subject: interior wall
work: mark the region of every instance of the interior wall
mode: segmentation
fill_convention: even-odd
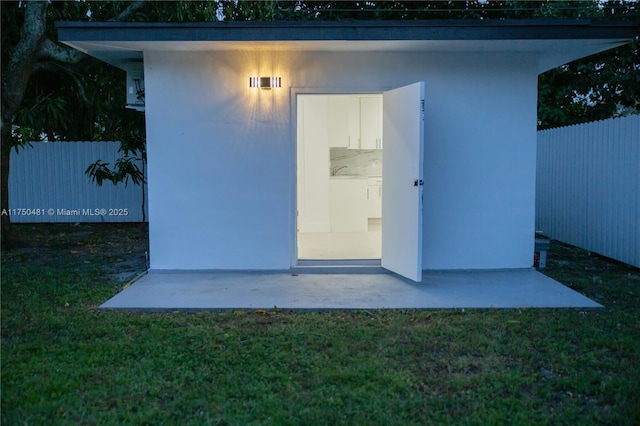
[[[298,114],[297,120],[298,136],[297,140],[298,170],[298,185],[297,189],[298,199],[298,218],[297,225],[300,232],[330,232],[329,203],[329,150],[328,99],[323,96],[303,96],[299,97],[297,106]]]
[[[148,152],[151,268],[158,269],[287,269],[295,257],[295,200],[296,170],[295,93],[379,92],[423,80],[426,84],[424,232],[423,260],[425,269],[530,267],[533,259],[537,77],[536,55],[509,53],[429,53],[251,52],[145,52],[145,73]],[[249,89],[249,76],[282,76],[283,88],[271,90]]]

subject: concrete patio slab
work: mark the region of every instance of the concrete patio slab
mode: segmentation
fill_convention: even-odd
[[[424,272],[422,283],[416,283],[390,273],[364,274],[294,274],[289,271],[269,272],[209,272],[151,271],[102,305],[101,308],[120,309],[165,310],[196,309],[213,310],[236,309],[270,309],[275,308],[301,310],[347,309],[476,308],[599,308],[603,306],[533,269],[501,271],[468,271]]]

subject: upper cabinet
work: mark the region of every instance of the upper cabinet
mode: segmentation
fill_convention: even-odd
[[[349,129],[349,142],[348,149],[360,149],[360,101],[358,96],[348,96],[348,103],[349,109],[348,113]]]
[[[382,149],[382,97],[378,96],[373,97],[360,97],[360,149]]]
[[[353,149],[382,149],[383,145],[382,136],[382,95],[336,95],[328,97],[328,125],[329,146]]]
[[[351,97],[342,95],[328,96],[327,109],[328,129],[329,147],[341,147],[346,148],[350,146],[350,125]]]

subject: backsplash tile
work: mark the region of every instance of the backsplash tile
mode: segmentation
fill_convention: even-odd
[[[382,150],[362,150],[343,148],[330,148],[330,160],[331,168],[347,167],[339,171],[338,175],[373,176],[382,176]]]

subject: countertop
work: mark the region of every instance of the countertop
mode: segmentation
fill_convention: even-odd
[[[328,178],[333,179],[340,180],[359,179],[380,178],[382,177],[380,176],[370,176],[352,175],[348,175],[343,175],[331,176]]]
[[[364,176],[352,175],[338,175],[336,176],[331,176],[328,178],[335,180],[349,180],[362,179],[366,180],[368,178]]]

